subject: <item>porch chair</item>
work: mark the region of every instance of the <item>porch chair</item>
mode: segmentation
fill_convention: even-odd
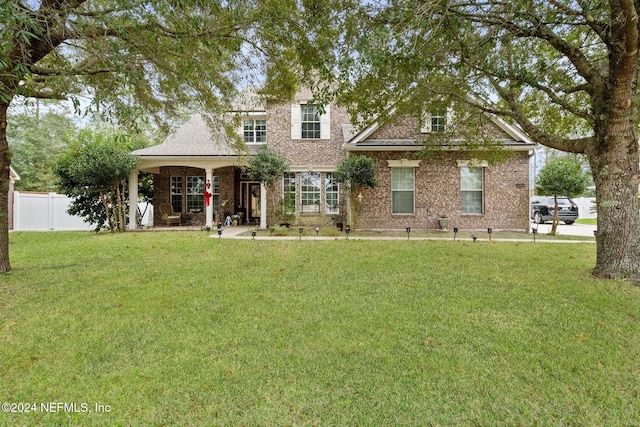
[[[173,206],[169,203],[162,203],[159,208],[162,216],[162,220],[165,225],[170,225],[175,224],[180,225],[181,221],[181,213],[174,213]]]

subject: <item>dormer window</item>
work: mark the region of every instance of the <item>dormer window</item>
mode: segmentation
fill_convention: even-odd
[[[453,119],[453,111],[450,107],[440,106],[432,106],[431,107],[425,106],[421,119],[421,133],[443,133],[451,131],[451,126]]]
[[[266,120],[253,120],[249,119],[243,121],[243,130],[244,140],[246,144],[265,143],[266,141]]]
[[[447,127],[447,110],[444,108],[439,108],[434,110],[431,114],[431,132],[445,132]]]

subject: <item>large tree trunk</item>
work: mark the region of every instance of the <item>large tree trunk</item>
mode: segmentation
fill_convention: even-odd
[[[8,200],[10,173],[11,153],[9,150],[7,138],[7,110],[9,105],[5,103],[0,103],[0,272],[7,272],[11,270],[9,255],[9,226],[8,221],[9,217],[8,212]]]
[[[597,260],[593,275],[602,278],[629,278],[640,280],[640,213],[638,203],[638,188],[640,181],[638,139],[630,126],[619,127],[613,126],[598,140],[597,153],[588,153],[596,189],[597,212],[598,216],[597,247]]]

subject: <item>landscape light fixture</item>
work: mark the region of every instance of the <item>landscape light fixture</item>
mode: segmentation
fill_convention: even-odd
[[[256,229],[252,229],[251,232],[252,240],[254,240],[257,232]]]
[[[320,230],[320,227],[316,226],[315,229],[316,235],[317,237]]]
[[[491,237],[493,230],[493,229],[489,227],[487,230],[487,231],[489,235],[489,241],[491,241]]]
[[[538,231],[537,226],[536,228],[532,228],[532,230],[534,242],[536,241],[536,236]]]
[[[298,229],[299,235],[299,240],[301,240],[302,232],[303,234],[304,229],[303,227],[299,227]]]
[[[456,240],[457,234],[459,229],[457,228],[459,227],[455,227],[453,228],[454,236],[454,240]]]
[[[406,227],[407,239],[409,240],[410,233],[411,231],[411,227]]]
[[[217,232],[219,239],[221,238],[222,230],[221,228],[218,228]]]
[[[347,241],[349,238],[349,236],[351,229],[349,225],[348,224],[345,228],[345,230]]]
[[[478,237],[474,234],[470,237],[472,238],[474,243],[476,242],[477,238]]]

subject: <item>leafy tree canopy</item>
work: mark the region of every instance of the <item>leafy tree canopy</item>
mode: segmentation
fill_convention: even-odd
[[[165,122],[187,110],[212,113],[227,111],[231,100],[237,92],[237,84],[253,74],[265,57],[271,58],[270,63],[275,65],[280,57],[276,48],[270,57],[269,28],[275,15],[271,11],[277,2],[181,0],[177,1],[155,0],[25,0],[0,2],[0,271],[9,271],[7,198],[9,169],[12,157],[6,137],[7,112],[13,101],[27,99],[60,99],[71,100],[77,111],[98,116],[123,128],[133,128],[146,121],[154,121],[166,131]]]
[[[284,156],[276,152],[265,144],[259,147],[256,155],[250,158],[247,170],[249,177],[253,180],[259,181],[268,187],[273,188],[278,179],[282,178],[284,172],[288,171],[289,167]]]
[[[640,216],[636,203],[640,178],[637,127],[639,120],[638,74],[640,70],[640,3],[629,0],[566,1],[498,0],[475,1],[451,0],[401,0],[374,2],[343,0],[326,0],[312,3],[302,2],[298,15],[300,23],[311,21],[303,35],[289,37],[288,46],[297,48],[297,60],[304,64],[306,70],[317,70],[318,82],[315,92],[322,98],[339,100],[364,123],[389,119],[394,114],[417,114],[425,103],[445,101],[457,105],[465,104],[477,111],[501,116],[506,122],[520,126],[534,141],[566,152],[586,154],[592,171],[598,202],[598,254],[594,274],[599,277],[630,277],[640,280]],[[318,8],[318,2],[323,16],[331,20],[304,20]]]
[[[583,170],[579,162],[566,158],[559,158],[553,160],[543,167],[536,179],[535,188],[536,194],[547,196],[559,196],[576,197],[581,195],[585,192],[587,183],[587,176]]]
[[[142,143],[108,129],[83,129],[78,134],[77,139],[59,156],[55,170],[60,180],[60,188],[63,193],[75,199],[69,213],[78,214],[95,223],[98,230],[107,223],[112,232],[116,229],[123,231],[126,223],[126,211],[124,198],[126,181],[137,164],[137,158],[129,153],[134,149],[141,147]]]
[[[337,166],[334,173],[334,177],[336,181],[345,185],[348,192],[351,191],[354,185],[359,185],[373,188],[376,187],[377,183],[375,176],[375,169],[373,159],[364,155],[358,155],[354,156],[348,156]]]
[[[8,136],[14,154],[12,161],[14,167],[20,175],[21,179],[16,182],[16,190],[23,191],[43,191],[52,192],[57,190],[57,177],[54,171],[55,159],[66,147],[75,136],[77,130],[73,122],[68,116],[52,112],[48,112],[40,116],[36,116],[26,113],[17,114],[9,117]]]

